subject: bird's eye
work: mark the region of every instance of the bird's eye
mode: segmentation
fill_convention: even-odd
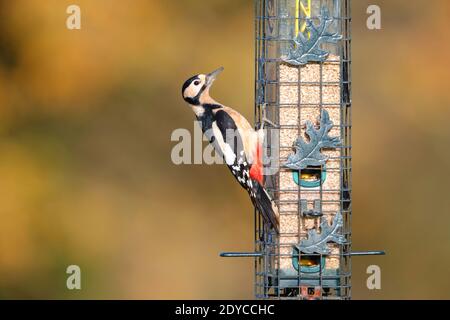
[[[201,82],[198,80],[194,82],[195,87],[196,86],[200,85]]]

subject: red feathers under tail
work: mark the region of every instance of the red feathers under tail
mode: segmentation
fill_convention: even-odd
[[[262,186],[263,184],[263,172],[262,153],[262,146],[258,144],[256,155],[256,159],[254,159],[254,162],[250,170],[250,177],[254,180],[258,181]]]

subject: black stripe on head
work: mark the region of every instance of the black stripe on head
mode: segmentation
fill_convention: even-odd
[[[187,80],[183,85],[182,90],[182,94],[185,101],[192,105],[196,105],[197,106],[201,104],[199,99],[200,99],[201,94],[205,91],[207,87],[206,84],[204,84],[196,96],[192,98],[193,97],[184,97],[184,93],[185,91],[191,84],[193,82],[196,80],[201,80],[198,75]]]
[[[198,76],[196,76],[198,75],[194,76],[187,80],[183,85],[182,90],[182,94],[184,94],[184,91],[189,87],[192,82],[198,79],[199,80],[200,80]]]

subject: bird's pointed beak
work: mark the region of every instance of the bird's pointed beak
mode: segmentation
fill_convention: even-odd
[[[206,75],[206,83],[208,87],[210,87],[214,81],[215,81],[217,77],[224,69],[225,68],[221,67],[220,68]]]

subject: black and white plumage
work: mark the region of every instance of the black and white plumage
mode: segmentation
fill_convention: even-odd
[[[253,204],[262,214],[266,221],[278,232],[278,211],[263,186],[262,145],[264,136],[262,130],[256,132],[246,119],[236,111],[217,102],[210,97],[209,90],[216,77],[223,69],[223,67],[207,75],[200,74],[189,79],[184,83],[182,90],[183,97],[192,109],[201,125],[203,132],[218,153],[223,157],[228,168],[239,183],[249,194]]]

